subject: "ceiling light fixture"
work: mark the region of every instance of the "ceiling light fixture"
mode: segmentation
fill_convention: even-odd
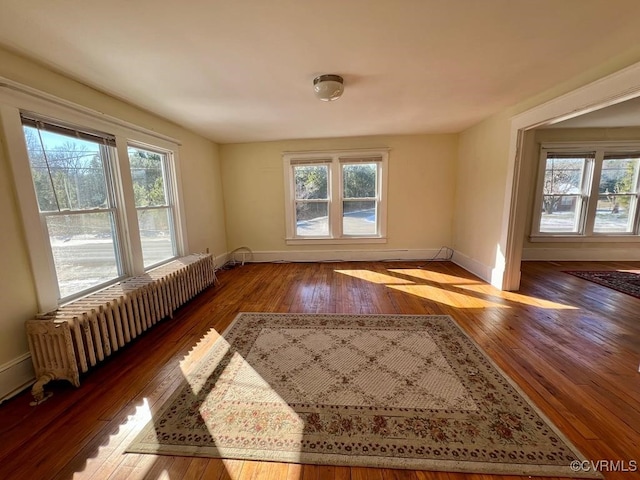
[[[341,76],[333,74],[325,74],[317,77],[313,80],[314,90],[316,97],[323,101],[332,101],[340,98],[344,90],[343,78]]]

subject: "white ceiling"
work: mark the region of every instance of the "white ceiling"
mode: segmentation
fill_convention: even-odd
[[[639,0],[273,0],[117,0],[103,1],[71,0],[0,0],[0,44],[91,86],[174,121],[221,143],[283,139],[365,135],[457,132],[510,105],[560,83],[627,50],[640,45]],[[319,102],[312,94],[312,78],[322,73],[336,73],[346,78],[343,98],[331,103]]]

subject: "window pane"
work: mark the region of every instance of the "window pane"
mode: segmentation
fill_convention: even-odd
[[[145,268],[171,258],[175,256],[174,249],[174,242],[172,236],[173,228],[172,230],[171,211],[169,208],[164,209],[141,209],[137,211],[143,254],[143,259]]]
[[[543,209],[540,224],[540,232],[553,233],[577,233],[579,230],[579,218],[581,206],[581,196],[577,195],[567,195],[563,196],[547,195],[543,195]]]
[[[549,154],[546,160],[543,190],[543,197],[542,214],[540,220],[540,232],[547,233],[576,233],[580,232],[583,181],[586,162],[591,156],[577,154],[573,155],[565,155]]]
[[[343,201],[343,233],[346,235],[373,235],[377,234],[376,208],[376,201]]]
[[[599,187],[599,194],[606,194],[635,193],[636,189],[636,183],[638,167],[639,162],[638,158],[617,158],[609,159],[605,158],[603,161]]]
[[[586,161],[586,157],[578,158],[558,158],[549,156],[546,161],[544,188],[544,195],[559,194],[580,194],[582,191],[583,174]],[[552,213],[548,210],[547,213]]]
[[[343,198],[376,198],[377,172],[377,167],[375,163],[370,164],[347,164],[343,165]]]
[[[111,212],[47,216],[46,220],[58,279],[61,299],[114,279],[119,276],[116,257],[115,238]]]
[[[133,183],[135,203],[136,207],[159,206],[169,205],[163,169],[166,155],[128,146],[128,152],[130,163],[131,174]]]
[[[47,212],[69,210],[83,210],[109,207],[102,154],[102,150],[99,144],[93,142],[23,126],[35,189],[40,212]]]
[[[329,233],[328,210],[328,202],[296,202],[296,235],[301,236],[327,236]]]
[[[603,161],[599,184],[599,193],[594,226],[594,232],[601,233],[627,233],[633,230],[632,223],[635,211],[635,196],[639,163],[638,154],[624,154],[618,155],[606,154]]]
[[[314,199],[328,199],[328,166],[324,165],[310,165],[306,166],[294,166],[295,184],[296,191],[295,194],[297,200]]]
[[[594,226],[594,232],[601,233],[627,233],[633,230],[632,220],[633,216],[632,213],[635,208],[635,196],[631,195],[599,195]]]

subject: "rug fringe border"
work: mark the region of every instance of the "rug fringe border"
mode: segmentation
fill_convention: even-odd
[[[136,453],[166,455],[183,455],[204,458],[233,459],[237,460],[258,461],[350,467],[380,468],[476,474],[517,475],[522,476],[584,478],[594,479],[603,478],[598,472],[575,472],[570,467],[538,465],[479,462],[401,458],[369,456],[363,457],[341,455],[324,453],[303,453],[292,455],[275,455],[268,451],[257,450],[249,454],[244,450],[231,448],[222,453],[215,447],[194,447],[180,446],[160,447],[139,445],[135,448],[127,448],[126,453]]]
[[[480,344],[466,332],[458,322],[452,316],[444,315],[449,317],[457,327],[484,356],[489,362],[507,381],[516,391],[520,395],[523,397],[534,410],[549,426],[560,439],[571,448],[573,453],[577,456],[580,461],[588,461],[587,457],[580,450],[538,406],[520,386],[516,383],[514,379],[501,368]],[[597,473],[597,475],[593,474],[586,478],[604,478],[603,474]],[[572,476],[576,476],[576,472],[572,472]]]

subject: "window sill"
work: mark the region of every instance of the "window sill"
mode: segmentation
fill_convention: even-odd
[[[334,244],[378,244],[387,243],[387,237],[355,237],[353,238],[288,238],[284,240],[287,245],[321,245],[325,244],[329,245]]]
[[[542,243],[546,242],[553,243],[640,243],[640,236],[632,234],[623,235],[593,235],[589,236],[579,235],[560,234],[558,235],[541,235],[529,236],[529,241],[532,243]]]

